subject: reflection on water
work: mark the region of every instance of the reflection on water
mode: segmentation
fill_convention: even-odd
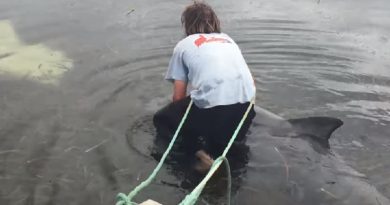
[[[143,157],[126,144],[126,131],[139,119],[152,113],[170,100],[171,86],[163,81],[164,73],[174,45],[182,36],[179,16],[186,2],[153,0],[148,3],[141,1],[88,1],[79,2],[74,0],[52,1],[43,0],[35,1],[0,1],[0,19],[13,25],[20,47],[33,49],[25,55],[19,51],[24,60],[15,60],[14,67],[4,67],[2,63],[11,59],[12,46],[4,45],[4,39],[0,40],[0,71],[10,71],[23,70],[23,76],[29,70],[36,72],[41,59],[53,66],[46,67],[42,64],[42,69],[57,68],[51,73],[59,79],[57,87],[0,72],[0,134],[2,141],[0,145],[0,204],[56,204],[64,202],[71,204],[89,203],[100,204],[113,203],[115,194],[121,191],[126,192],[145,178],[155,165],[155,161]],[[343,156],[348,164],[368,176],[368,180],[386,196],[390,197],[389,165],[390,149],[389,142],[390,85],[389,38],[390,6],[386,0],[368,1],[290,1],[210,1],[221,17],[224,30],[237,41],[255,77],[258,90],[257,104],[289,118],[313,115],[327,115],[342,118],[345,124],[331,141],[332,150]],[[184,195],[185,191],[157,180],[140,198],[161,193],[157,198],[168,204],[178,202]],[[163,182],[176,183],[176,178],[167,170],[163,170],[159,177]],[[241,192],[245,195],[270,193],[243,186]],[[282,167],[270,163],[271,171],[283,171]],[[32,55],[31,67],[15,66],[24,64]],[[72,70],[59,71],[64,64],[67,69],[73,61]],[[138,138],[141,147],[149,138]],[[295,194],[300,195],[299,189],[295,189]],[[127,15],[130,8],[136,10]],[[261,178],[260,174],[249,177]],[[267,166],[266,163],[255,167]]]

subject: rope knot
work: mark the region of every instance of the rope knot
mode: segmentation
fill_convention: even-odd
[[[133,203],[132,203],[127,195],[123,193],[119,193],[116,198],[117,198],[117,202],[116,205],[133,205]]]

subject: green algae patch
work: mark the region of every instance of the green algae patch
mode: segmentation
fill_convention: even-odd
[[[19,39],[12,25],[9,21],[0,21],[0,75],[10,75],[16,77],[31,79],[44,83],[52,84],[56,84],[61,76],[67,71],[72,68],[73,64],[72,60],[66,57],[64,53],[52,49],[42,44],[26,45]]]

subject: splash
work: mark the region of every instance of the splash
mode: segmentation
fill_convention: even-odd
[[[18,37],[10,21],[0,21],[0,75],[10,75],[16,77],[31,79],[48,84],[56,84],[58,80],[64,73],[72,68],[73,64],[72,60],[67,58],[62,52],[53,50],[42,44],[29,45],[25,45]]]

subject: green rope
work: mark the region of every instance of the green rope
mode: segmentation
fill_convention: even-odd
[[[231,179],[230,166],[226,157],[227,154],[235,140],[242,126],[248,115],[250,110],[254,103],[254,97],[250,103],[244,115],[231,138],[229,142],[222,155],[215,160],[206,176],[204,178],[192,192],[186,196],[183,200],[179,205],[194,205],[198,199],[204,188],[209,180],[218,169],[224,161],[228,172],[227,200],[227,204],[230,205],[231,189]],[[176,139],[178,134],[182,127],[187,117],[193,102],[191,101],[169,145],[167,149],[164,153],[159,163],[150,176],[144,181],[139,185],[131,192],[127,195],[120,193],[116,196],[118,201],[115,205],[137,205],[137,203],[131,201],[139,192],[150,184],[156,176],[159,170],[160,170]]]
[[[121,193],[120,192],[117,196],[117,201],[116,205],[136,205],[136,203],[131,200],[143,189],[149,185],[154,179],[161,168],[167,156],[172,148],[181,129],[187,117],[191,107],[192,107],[193,101],[191,100],[181,121],[169,145],[167,149],[164,153],[160,161],[149,177],[144,181],[140,184],[132,191],[126,196],[125,194]]]

